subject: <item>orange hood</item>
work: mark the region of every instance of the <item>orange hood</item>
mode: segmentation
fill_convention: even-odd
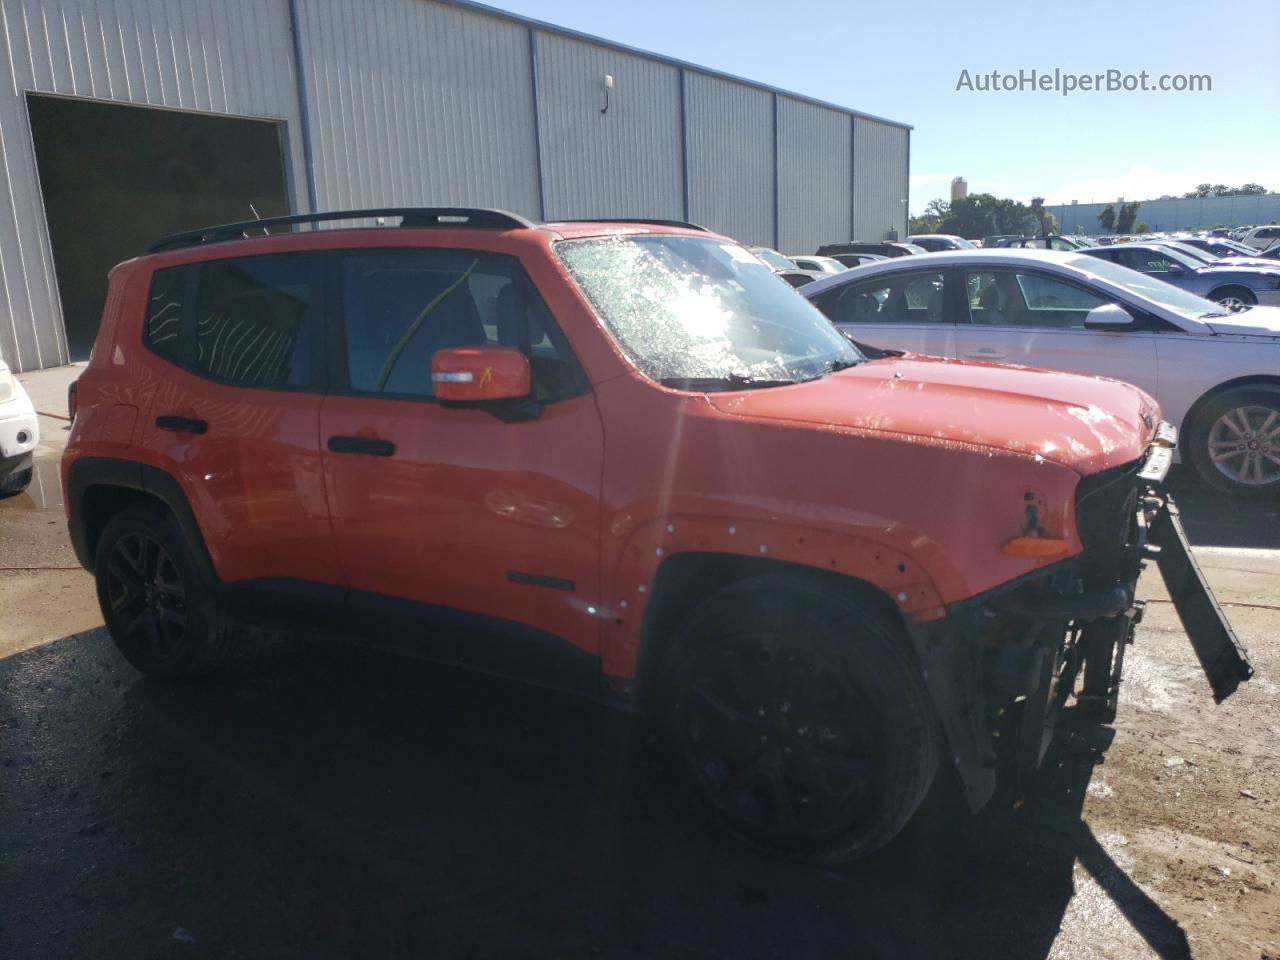
[[[1140,458],[1161,418],[1158,406],[1144,391],[1119,381],[1030,368],[948,360],[910,355],[868,362],[821,379],[798,385],[710,395],[711,403],[722,412],[746,418],[804,423],[823,428],[845,428],[943,442],[959,442],[1041,457],[1086,475]]]

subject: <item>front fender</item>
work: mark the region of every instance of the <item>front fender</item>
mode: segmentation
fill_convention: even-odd
[[[944,616],[942,596],[931,573],[905,551],[882,539],[768,520],[727,516],[697,516],[670,514],[627,527],[611,573],[605,576],[603,668],[611,677],[630,678],[636,674],[645,613],[660,566],[675,556],[690,553],[706,553],[782,562],[861,580],[882,591],[908,619],[927,622]],[[910,533],[897,529],[894,536],[911,540]]]

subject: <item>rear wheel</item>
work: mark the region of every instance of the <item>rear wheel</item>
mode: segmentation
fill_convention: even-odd
[[[1207,484],[1225,492],[1247,495],[1273,494],[1280,490],[1280,388],[1269,383],[1228,389],[1210,398],[1199,410],[1188,432],[1190,458],[1199,475]]]
[[[133,666],[148,675],[166,679],[184,679],[206,675],[217,669],[232,652],[232,637],[227,619],[217,604],[213,586],[197,565],[173,516],[161,508],[147,505],[128,508],[109,520],[96,548],[95,569],[99,602],[107,628],[120,651]]]
[[[932,707],[900,624],[875,601],[855,594],[843,595],[785,575],[765,575],[728,587],[707,600],[676,636],[667,721],[697,794],[730,830],[771,851],[798,859],[827,862],[852,860],[880,848],[903,828],[927,793],[937,766],[937,739]]]
[[[1256,305],[1257,301],[1255,294],[1246,287],[1230,286],[1215,290],[1209,295],[1209,299],[1230,310],[1238,310],[1244,307]]]

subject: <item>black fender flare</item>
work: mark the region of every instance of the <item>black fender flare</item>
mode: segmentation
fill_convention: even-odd
[[[68,469],[66,494],[68,511],[68,529],[73,549],[80,564],[93,574],[96,548],[96,528],[90,525],[86,503],[91,491],[103,487],[130,490],[145,494],[159,501],[169,509],[192,548],[192,555],[213,584],[219,582],[201,530],[184,490],[177,479],[162,469],[135,461],[120,458],[86,457],[74,461]]]

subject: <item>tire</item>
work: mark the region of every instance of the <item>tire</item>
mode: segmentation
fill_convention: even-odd
[[[663,713],[666,728],[682,758],[695,793],[729,831],[778,856],[810,862],[846,862],[868,855],[892,839],[910,819],[929,790],[938,764],[937,721],[907,637],[892,610],[854,591],[842,592],[786,574],[768,574],[743,581],[713,594],[676,632],[668,661]]]
[[[140,505],[127,508],[109,520],[99,540],[94,565],[100,607],[109,632],[123,656],[142,673],[163,680],[193,679],[214,673],[233,653],[235,644],[230,622],[217,603],[215,586],[195,560],[177,522],[168,511],[158,506]]]
[[[29,485],[33,476],[33,468],[29,467],[24,470],[18,471],[0,479],[0,499],[14,496],[24,491]]]
[[[1210,397],[1198,410],[1186,433],[1190,460],[1198,475],[1207,485],[1226,493],[1247,496],[1265,496],[1280,493],[1280,385],[1258,384],[1226,389]]]
[[[1234,286],[1228,286],[1213,290],[1207,298],[1230,309],[1240,306],[1252,306],[1257,304],[1256,295],[1246,287]]]

